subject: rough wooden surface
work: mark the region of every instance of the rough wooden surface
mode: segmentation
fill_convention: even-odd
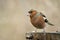
[[[45,33],[47,34],[41,33],[26,33],[26,34],[26,39],[31,40],[60,40],[60,33]],[[28,36],[32,39],[29,39],[27,36]]]

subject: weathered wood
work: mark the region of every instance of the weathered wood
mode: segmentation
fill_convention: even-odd
[[[46,33],[46,35],[43,34],[45,33],[41,33],[37,32],[39,33],[26,33],[26,38],[26,39],[31,40],[60,40],[60,33]],[[28,36],[32,39],[29,39],[27,36]],[[27,34],[28,34],[29,35],[27,35]]]

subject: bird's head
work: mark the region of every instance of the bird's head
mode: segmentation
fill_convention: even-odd
[[[30,9],[32,10],[28,11],[30,17],[36,16],[34,15],[38,12],[36,10]]]

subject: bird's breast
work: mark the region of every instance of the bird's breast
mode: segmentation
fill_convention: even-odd
[[[33,26],[37,28],[44,28],[45,26],[45,22],[43,16],[40,16],[36,17],[32,17],[32,19],[30,19]]]

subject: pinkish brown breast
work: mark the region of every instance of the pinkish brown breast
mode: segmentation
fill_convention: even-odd
[[[43,16],[39,15],[41,16],[35,17],[30,18],[30,20],[33,26],[39,29],[43,29],[45,26],[45,22]]]

